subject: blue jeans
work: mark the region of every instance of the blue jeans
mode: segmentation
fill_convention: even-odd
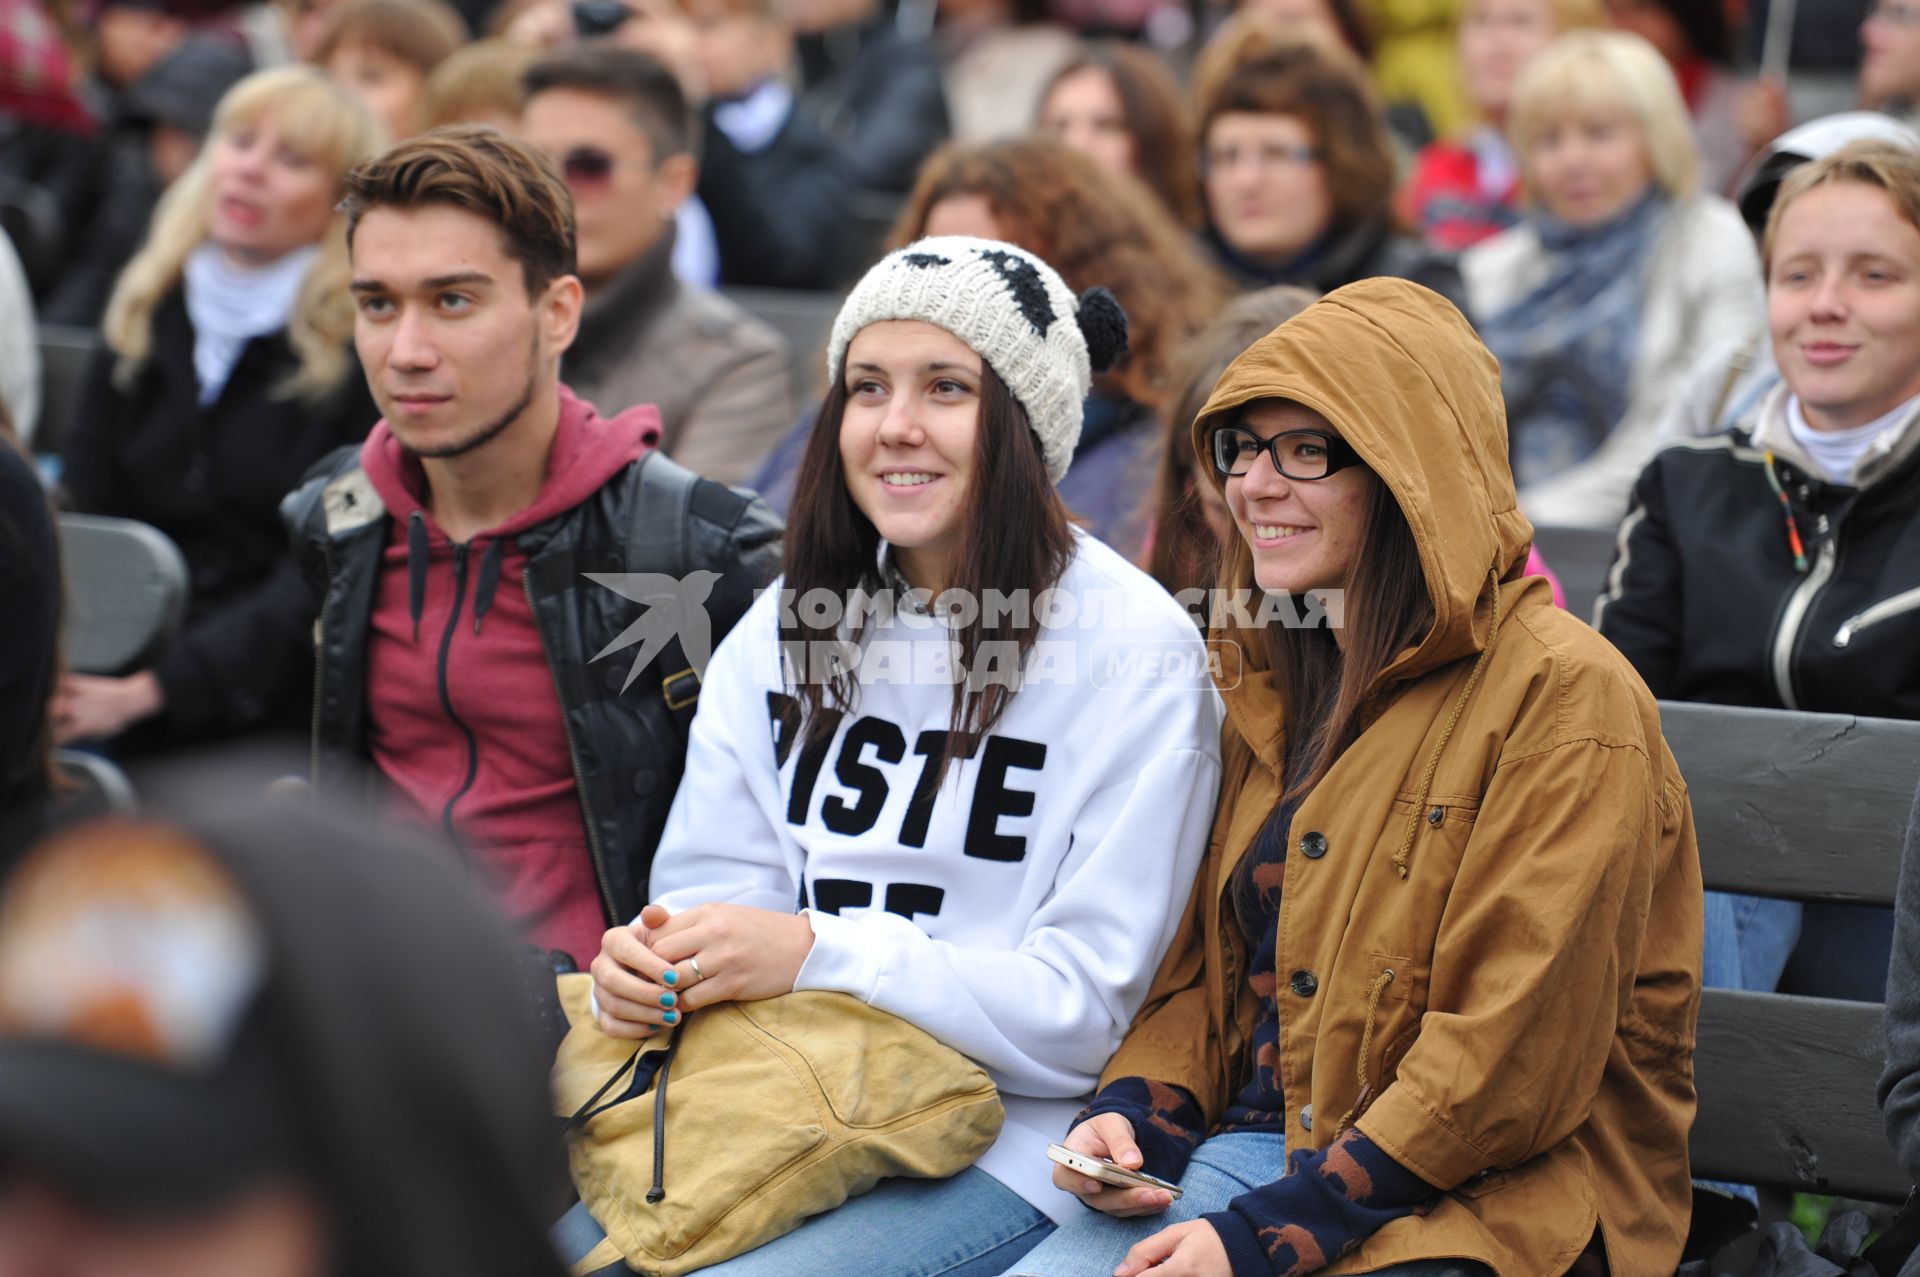
[[[1055,1229],[1048,1218],[985,1171],[970,1168],[944,1180],[891,1178],[831,1211],[807,1219],[793,1231],[744,1254],[702,1270],[703,1277],[843,1277],[994,1277]],[[604,1235],[583,1206],[575,1205],[553,1233],[564,1260],[570,1264],[591,1251]],[[621,1265],[602,1273],[615,1274],[628,1271]]]
[[[1171,1225],[1224,1209],[1236,1196],[1280,1178],[1286,1172],[1284,1136],[1276,1133],[1233,1132],[1213,1136],[1200,1144],[1179,1183],[1185,1192],[1164,1213],[1121,1220],[1087,1209],[1051,1234],[1008,1269],[1005,1277],[1110,1277],[1132,1246]],[[1397,1277],[1492,1277],[1484,1266],[1470,1261],[1436,1260],[1398,1266],[1381,1271]]]
[[[1708,891],[1704,897],[1704,936],[1702,981],[1703,987],[1774,992],[1801,933],[1802,906],[1796,902]]]

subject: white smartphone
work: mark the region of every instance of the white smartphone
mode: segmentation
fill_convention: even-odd
[[[1053,1161],[1075,1172],[1107,1184],[1119,1187],[1143,1187],[1168,1191],[1176,1201],[1185,1191],[1177,1185],[1139,1171],[1127,1169],[1111,1161],[1078,1152],[1058,1143],[1048,1145],[1047,1155]]]

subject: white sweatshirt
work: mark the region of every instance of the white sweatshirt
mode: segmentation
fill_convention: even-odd
[[[652,868],[652,898],[674,911],[713,901],[806,912],[816,937],[795,988],[842,991],[910,1021],[984,1066],[1001,1090],[1008,1122],[979,1165],[1046,1214],[1063,1221],[1078,1205],[1051,1185],[1044,1145],[1060,1138],[1130,1025],[1183,912],[1208,836],[1220,778],[1221,709],[1195,625],[1153,580],[1096,539],[1076,532],[1077,547],[1019,687],[975,758],[955,762],[929,806],[915,799],[937,745],[921,734],[949,728],[952,684],[924,677],[950,652],[946,629],[928,617],[901,613],[869,630],[859,669],[869,675],[809,784],[797,778],[804,750],[787,741],[777,763],[773,699],[784,694],[778,659],[779,583],[762,595],[716,651],[704,679],[683,777]]]

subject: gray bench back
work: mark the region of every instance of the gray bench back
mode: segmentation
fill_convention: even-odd
[[[135,520],[68,514],[59,517],[58,529],[66,584],[64,650],[67,668],[86,674],[122,675],[148,667],[160,654],[183,622],[188,586],[188,570],[178,547],[159,530]]]
[[[94,329],[43,324],[38,328],[38,345],[42,363],[42,408],[32,441],[33,451],[42,454],[58,453],[75,414],[88,373],[102,344],[100,336]]]
[[[1663,702],[1662,728],[1689,786],[1707,888],[1798,900],[1890,905],[1894,897],[1905,832],[1920,777],[1920,723]],[[1711,989],[1702,996],[1695,1066],[1699,1108],[1690,1144],[1695,1176],[1888,1201],[1904,1199],[1910,1184],[1884,1134],[1874,1090],[1884,1062],[1884,1008],[1877,1004]]]

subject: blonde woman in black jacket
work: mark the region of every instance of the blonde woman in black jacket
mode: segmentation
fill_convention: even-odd
[[[341,217],[334,212],[345,173],[384,144],[379,127],[363,108],[310,68],[284,68],[251,75],[222,98],[204,154],[161,202],[146,244],[120,276],[103,325],[106,343],[63,451],[63,484],[71,509],[139,519],[170,535],[186,556],[191,580],[186,628],[154,667],[117,678],[67,676],[54,699],[56,733],[61,740],[114,740],[130,751],[214,739],[259,728],[303,723],[309,605],[291,562],[276,508],[310,465],[339,445],[362,438],[377,417],[350,346],[353,318]]]

